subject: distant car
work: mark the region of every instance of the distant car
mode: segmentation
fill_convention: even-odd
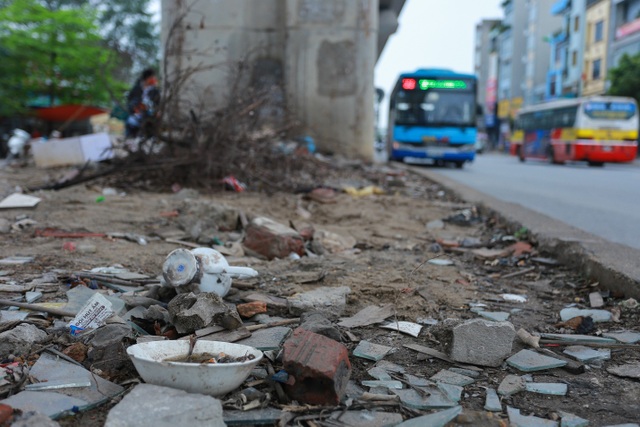
[[[488,140],[488,136],[486,133],[482,132],[478,132],[476,138],[475,145],[475,149],[476,153],[481,154],[484,152],[487,146]]]

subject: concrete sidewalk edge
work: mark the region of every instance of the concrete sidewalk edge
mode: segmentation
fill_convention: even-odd
[[[504,219],[515,230],[525,226],[537,241],[539,251],[548,253],[566,265],[576,269],[591,280],[599,282],[602,288],[640,300],[640,250],[623,245],[611,242],[518,204],[506,202],[485,194],[439,174],[428,168],[416,167],[407,167],[410,171],[422,175],[447,188],[465,201],[479,206],[484,209],[494,212]]]

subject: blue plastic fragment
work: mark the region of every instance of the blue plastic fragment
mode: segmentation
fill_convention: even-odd
[[[272,380],[276,381],[277,382],[285,384],[287,383],[289,379],[289,375],[286,371],[282,370],[279,371],[272,376]]]

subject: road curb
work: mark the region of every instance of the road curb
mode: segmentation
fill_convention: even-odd
[[[424,176],[445,187],[467,202],[475,204],[486,210],[492,211],[501,216],[515,230],[525,226],[538,243],[538,249],[551,255],[563,263],[577,270],[591,280],[599,282],[602,288],[640,300],[640,250],[623,245],[611,242],[518,204],[503,201],[478,191],[439,174],[428,168],[416,167],[407,167],[413,172]]]

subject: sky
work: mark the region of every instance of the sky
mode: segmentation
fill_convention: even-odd
[[[500,5],[503,0],[408,0],[399,18],[399,30],[390,37],[378,61],[375,71],[375,86],[385,90],[385,98],[382,105],[382,112],[386,111],[387,97],[400,73],[430,67],[451,69],[454,71],[474,74],[475,26],[483,19],[501,18],[503,14]],[[386,121],[386,113],[381,115],[382,122]]]

